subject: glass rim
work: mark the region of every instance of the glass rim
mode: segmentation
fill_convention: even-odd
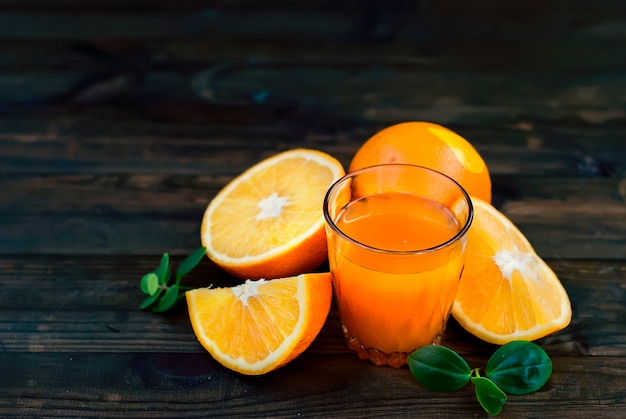
[[[385,163],[366,167],[347,173],[332,184],[326,192],[323,203],[323,214],[327,225],[340,236],[352,243],[364,249],[369,251],[391,255],[405,256],[432,253],[448,247],[455,242],[461,239],[468,232],[474,217],[474,210],[472,200],[467,192],[460,183],[446,174],[436,170],[423,166],[404,163]],[[386,166],[416,168],[443,176],[453,182],[461,192],[463,198],[466,202],[468,207],[468,216],[462,228],[451,238],[440,244],[423,249],[409,250],[395,250],[383,249],[360,242],[349,236],[341,230],[331,218],[329,212],[329,200],[332,193],[339,185],[361,173],[375,169],[380,169]]]

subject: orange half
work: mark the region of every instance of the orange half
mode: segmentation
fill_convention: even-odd
[[[321,264],[327,257],[327,251],[322,208],[324,197],[331,184],[345,174],[343,167],[336,159],[320,151],[305,149],[293,149],[268,158],[253,166],[227,184],[210,203],[205,211],[201,227],[201,240],[210,259],[227,271],[242,278],[275,278],[295,275],[312,270]]]
[[[566,291],[555,273],[537,254],[523,233],[503,214],[490,204],[473,197],[474,219],[468,234],[466,261],[452,312],[453,316],[466,330],[485,341],[496,344],[504,344],[514,340],[535,340],[565,328],[571,321],[571,304]]]

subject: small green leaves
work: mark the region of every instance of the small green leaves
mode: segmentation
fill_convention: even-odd
[[[173,285],[166,290],[162,298],[158,301],[157,305],[151,309],[155,312],[163,312],[168,310],[173,307],[176,302],[178,296],[179,290],[179,285]]]
[[[416,380],[425,387],[430,390],[443,392],[454,391],[460,389],[468,383],[470,379],[471,371],[470,367],[464,359],[455,352],[448,348],[436,345],[431,345],[420,348],[409,355],[408,362],[409,368]]]
[[[475,387],[475,393],[478,400],[481,405],[486,412],[491,415],[498,415],[507,399],[506,395],[494,382],[487,378],[478,376],[472,376],[471,381]]]
[[[524,341],[514,341],[501,347],[491,356],[485,367],[485,372],[487,376],[503,390],[510,394],[517,394],[515,395],[528,394],[537,391],[547,382],[552,372],[552,363],[546,352],[535,343]]]
[[[162,256],[160,263],[154,273],[158,277],[160,285],[166,285],[168,281],[171,274],[169,267],[169,254],[165,252]]]
[[[206,254],[206,247],[201,247],[194,252],[182,261],[178,267],[176,271],[176,277],[181,278],[186,275],[190,272],[196,267]]]
[[[143,275],[141,282],[141,289],[145,294],[154,295],[158,288],[159,283],[158,276],[153,272]]]
[[[507,399],[506,393],[518,395],[527,394],[537,391],[546,383],[552,373],[552,364],[550,359],[543,349],[531,342],[525,341],[514,341],[500,347],[490,358],[485,368],[485,377],[480,376],[480,368],[471,369],[465,360],[449,348],[433,345],[422,347],[410,354],[408,360],[409,368],[415,379],[426,388],[435,391],[454,391],[461,388],[471,381],[475,388],[476,397],[483,408],[489,415],[498,415]]]
[[[173,285],[169,285],[172,273],[170,266],[169,253],[164,253],[157,268],[152,272],[145,274],[140,281],[140,289],[147,296],[140,305],[139,308],[143,310],[149,307],[155,312],[164,312],[174,307],[183,299],[185,291],[193,288],[179,286],[183,276],[187,274],[197,266],[206,253],[206,249],[202,247],[195,251],[189,256],[183,260],[176,271],[176,279]]]
[[[157,292],[156,294],[150,295],[143,300],[139,307],[141,310],[145,309],[149,307],[159,298],[161,292]]]

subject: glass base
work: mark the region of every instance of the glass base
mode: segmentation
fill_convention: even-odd
[[[377,366],[381,366],[388,365],[395,368],[400,368],[406,364],[410,353],[402,352],[385,353],[375,348],[369,348],[364,345],[355,337],[350,336],[346,328],[342,325],[343,332],[347,342],[348,348],[356,352],[361,360],[369,360]],[[432,344],[440,344],[443,334],[442,330],[433,340]]]

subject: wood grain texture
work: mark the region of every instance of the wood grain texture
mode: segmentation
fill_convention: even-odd
[[[79,258],[72,256],[41,256],[36,258],[4,257],[1,261],[3,291],[0,295],[0,329],[3,333],[1,343],[4,352],[78,352],[83,351],[126,352],[203,352],[192,333],[184,306],[164,316],[137,310],[143,297],[138,288],[139,278],[145,273],[155,269],[159,262],[158,257],[94,256]],[[555,354],[575,356],[626,356],[626,328],[621,320],[626,315],[624,279],[626,275],[626,265],[619,261],[579,261],[568,259],[548,262],[565,286],[574,305],[574,319],[567,329],[540,340],[541,345]],[[347,353],[341,332],[338,312],[334,306],[325,326],[310,350],[314,353]],[[233,286],[242,282],[225,274],[206,259],[184,282],[191,286]],[[463,353],[478,355],[485,351],[486,346],[451,321],[443,341]],[[36,290],[25,293],[24,283],[40,284]],[[183,259],[179,256],[172,256],[174,267]]]
[[[29,413],[33,415],[76,417],[92,416],[111,417],[138,415],[145,417],[215,417],[223,415],[253,417],[323,417],[330,412],[341,417],[383,416],[396,417],[414,416],[416,412],[425,417],[483,417],[470,386],[453,393],[434,393],[423,389],[414,381],[406,367],[401,369],[381,368],[363,363],[353,356],[303,355],[285,368],[261,377],[246,377],[227,372],[205,354],[69,354],[51,354],[45,359],[35,354],[9,354],[0,360],[6,386],[0,398],[0,411],[8,415]],[[549,415],[585,418],[585,406],[594,405],[593,411],[597,416],[607,418],[619,416],[624,402],[624,390],[615,386],[602,385],[623,378],[622,371],[626,366],[623,358],[587,357],[571,366],[571,358],[553,357],[555,372],[546,386],[532,396],[511,396],[501,417],[512,418],[528,415],[529,406],[545,405]],[[468,362],[474,366],[484,365],[485,357],[469,357]],[[84,375],[91,376],[91,383],[106,383],[106,387],[84,384]]]
[[[170,252],[174,265],[199,246],[199,224],[206,205],[225,184],[254,163],[283,150],[302,146],[327,151],[348,167],[354,153],[366,139],[385,126],[405,120],[427,120],[445,125],[467,138],[485,159],[492,175],[494,204],[522,230],[562,281],[572,301],[573,319],[567,329],[537,341],[553,357],[554,373],[547,385],[534,395],[510,397],[500,417],[620,418],[626,410],[626,87],[626,3],[615,1],[587,2],[499,2],[494,0],[344,1],[178,0],[91,0],[0,0],[0,372],[0,416],[21,418],[216,417],[486,417],[469,387],[450,394],[425,391],[412,379],[407,369],[375,368],[346,349],[335,306],[318,337],[300,358],[264,377],[244,377],[222,368],[201,348],[191,330],[184,305],[165,315],[140,311],[139,277],[155,268],[162,252]],[[451,319],[443,341],[479,367],[497,347],[477,340]],[[240,283],[206,259],[185,281],[192,286],[231,286]]]

